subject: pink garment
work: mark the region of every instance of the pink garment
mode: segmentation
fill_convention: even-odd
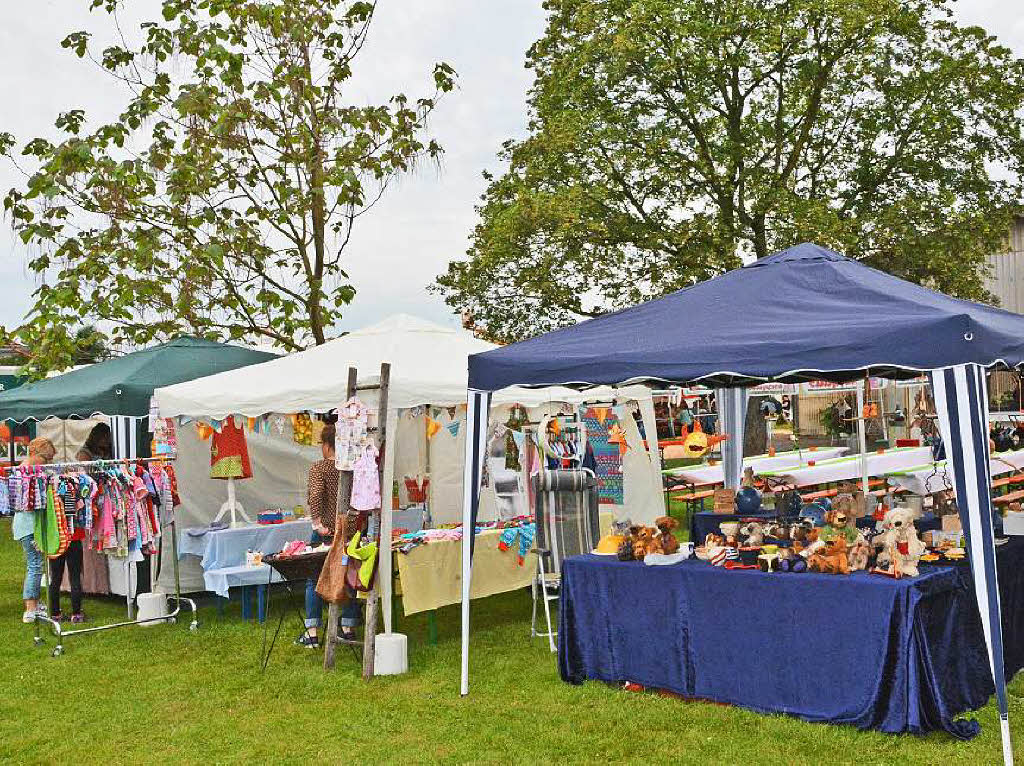
[[[380,479],[379,478],[376,458],[377,450],[372,446],[367,446],[353,465],[353,480],[351,500],[351,508],[360,511],[369,511],[381,507]]]

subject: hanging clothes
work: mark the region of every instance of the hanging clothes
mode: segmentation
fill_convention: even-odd
[[[381,496],[380,477],[378,471],[378,450],[372,445],[367,445],[364,449],[363,454],[356,460],[353,470],[351,502],[351,507],[356,510],[363,511],[369,511],[381,507]]]

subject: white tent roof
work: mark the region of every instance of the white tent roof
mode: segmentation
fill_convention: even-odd
[[[224,418],[233,413],[253,417],[273,412],[289,413],[307,410],[323,412],[335,408],[344,400],[349,366],[359,370],[358,386],[370,386],[379,383],[380,364],[391,363],[389,407],[400,409],[426,404],[449,406],[466,402],[469,355],[497,348],[467,333],[400,313],[375,324],[312,348],[262,363],[155,390],[161,415]],[[508,389],[495,393],[494,402],[517,402],[531,407],[550,401],[574,401],[627,396],[636,399],[650,398],[646,389],[634,386],[617,391],[611,388],[591,389],[584,393],[568,389]],[[360,396],[369,403],[376,396]]]

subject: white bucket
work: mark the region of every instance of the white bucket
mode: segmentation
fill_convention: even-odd
[[[374,658],[374,675],[397,675],[406,673],[408,669],[407,647],[408,643],[407,636],[399,633],[384,633],[376,636]]]
[[[137,620],[151,619],[153,621],[141,623],[141,625],[146,626],[161,624],[162,621],[153,618],[165,617],[168,613],[166,595],[162,593],[145,593],[137,595]]]

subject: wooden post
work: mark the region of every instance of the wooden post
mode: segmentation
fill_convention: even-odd
[[[378,587],[381,577],[390,577],[392,572],[381,572],[379,567],[368,597],[366,608],[366,622],[364,630],[363,669],[363,681],[370,681],[374,674],[375,640],[378,617]],[[390,364],[385,362],[381,364],[378,409],[379,460],[378,467],[381,485],[381,507],[387,501],[390,507],[391,489],[383,487],[383,480],[387,434],[386,429],[388,406],[390,374]],[[390,539],[382,539],[380,534],[382,507],[372,511],[377,533],[378,553],[379,558],[382,546],[392,544]]]
[[[347,516],[350,508],[352,484],[352,471],[342,471],[339,477],[335,527],[335,535],[342,535],[341,542],[343,546],[346,542],[344,535],[347,531]],[[338,635],[339,604],[333,602],[329,604],[323,666],[325,670],[332,670],[335,663],[335,651]],[[356,395],[358,373],[356,368],[350,366],[348,373],[346,401]]]

